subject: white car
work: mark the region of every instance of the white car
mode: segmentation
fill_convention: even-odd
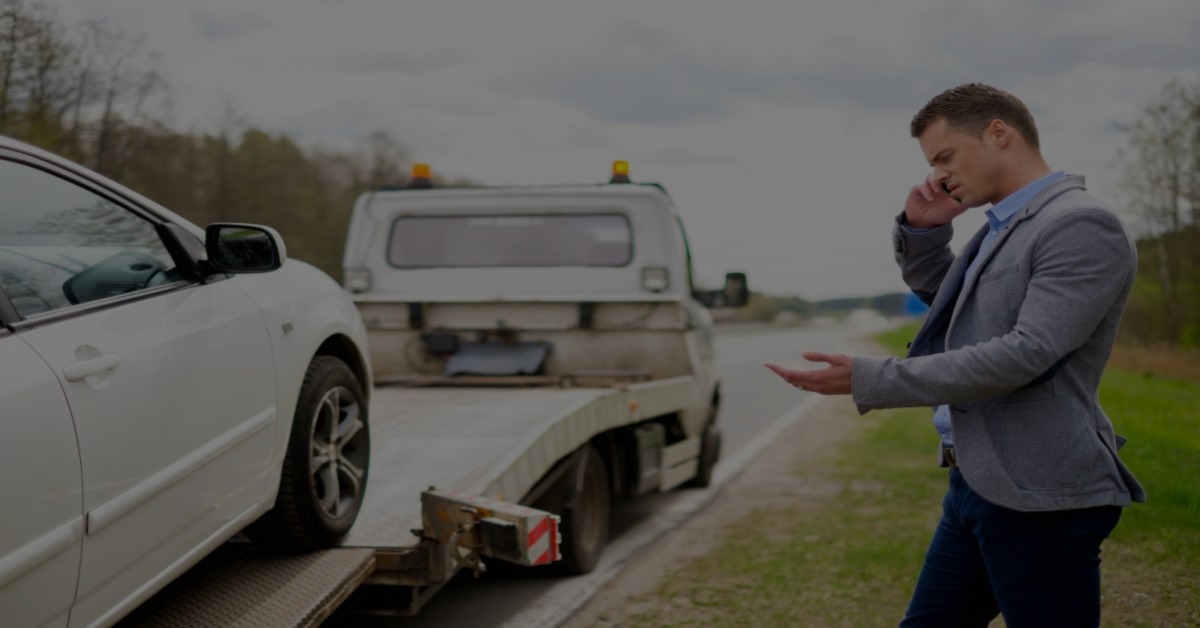
[[[287,548],[307,549],[334,545],[355,521],[366,486],[369,452],[367,409],[371,372],[363,324],[353,304],[334,281],[316,268],[286,257],[281,239],[270,227],[218,223],[203,230],[137,194],[65,160],[7,138],[0,138],[0,466],[0,625],[111,625],[240,530],[255,540]]]

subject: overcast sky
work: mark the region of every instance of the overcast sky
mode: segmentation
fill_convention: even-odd
[[[1053,168],[1086,175],[1094,194],[1115,202],[1118,198],[1118,150],[1126,141],[1117,124],[1131,122],[1171,77],[1196,80],[1200,66],[1200,7],[1195,0],[1011,0],[970,5],[949,0],[838,0],[818,4],[786,0],[725,2],[627,0],[428,0],[48,0],[68,23],[99,17],[130,35],[145,36],[175,94],[177,125],[213,129],[229,101],[255,126],[291,134],[302,141],[344,145],[375,130],[387,130],[443,177],[468,177],[489,184],[592,182],[606,179],[612,159],[628,159],[634,180],[659,180],[671,191],[687,224],[701,275],[715,280],[728,270],[743,270],[756,290],[816,299],[904,290],[888,244],[892,218],[901,208],[906,191],[929,171],[916,142],[907,135],[910,117],[935,93],[963,82],[984,81],[1013,92],[1029,105],[1039,125],[1044,153]],[[979,209],[956,221],[959,245],[984,221]]]

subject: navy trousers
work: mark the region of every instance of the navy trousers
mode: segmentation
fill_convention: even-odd
[[[984,627],[1001,612],[1009,628],[1044,626],[1063,627],[1092,627],[1100,625],[1100,546],[1117,524],[1122,508],[1115,506],[1048,512],[1020,512],[994,505],[977,495],[966,483],[958,469],[950,469],[949,489],[943,501],[943,514],[925,558],[925,562],[902,627]]]

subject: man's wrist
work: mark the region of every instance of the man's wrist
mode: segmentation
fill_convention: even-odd
[[[945,225],[929,224],[915,222],[909,219],[906,212],[902,212],[900,222],[901,226],[905,227],[911,231],[918,232],[930,231]]]

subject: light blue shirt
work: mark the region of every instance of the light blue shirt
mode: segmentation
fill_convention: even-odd
[[[1064,178],[1065,174],[1061,171],[1055,171],[1032,182],[985,211],[990,229],[982,242],[977,253],[966,271],[966,276],[970,276],[1000,233],[1011,220],[1014,215],[1046,187]],[[953,446],[953,442],[948,405],[939,405],[936,410],[932,421],[940,436],[944,446]]]

